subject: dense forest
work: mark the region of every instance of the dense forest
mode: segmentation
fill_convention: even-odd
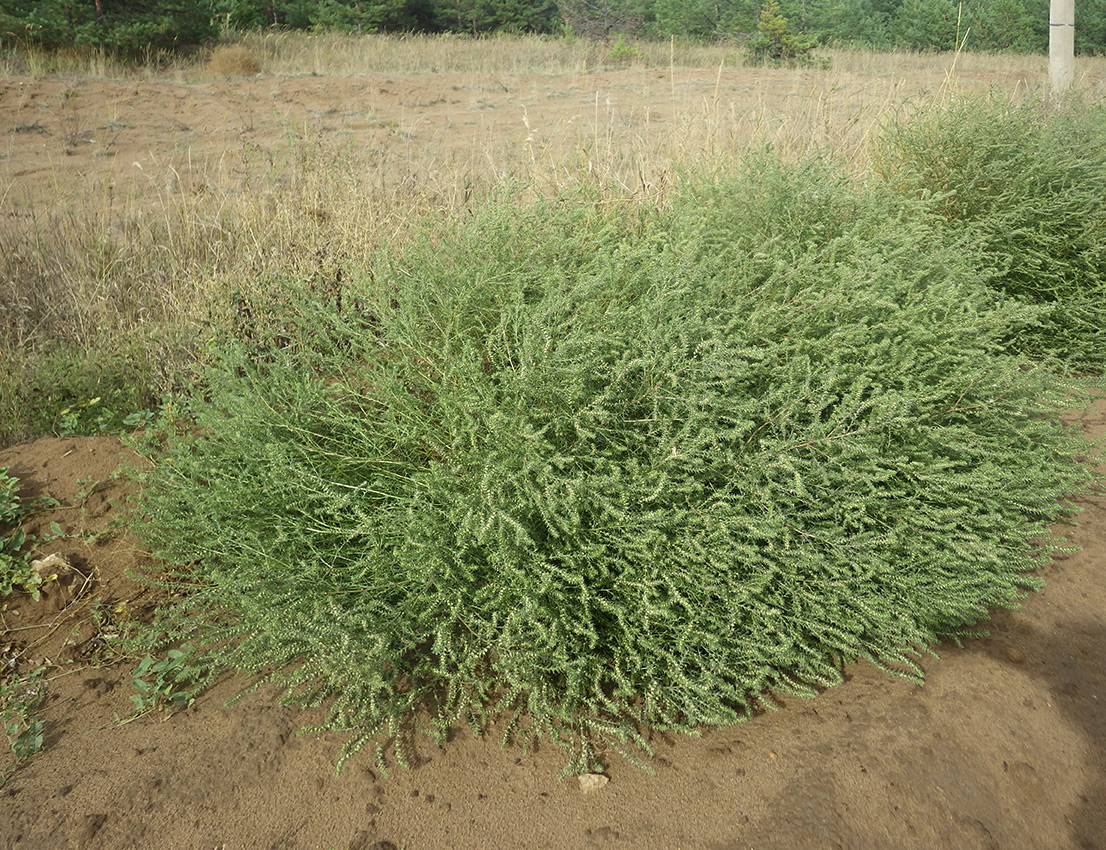
[[[226,29],[284,28],[289,29],[338,29],[357,32],[452,32],[477,35],[505,32],[521,32],[592,38],[666,38],[671,36],[744,42],[757,31],[759,16],[773,0],[166,0],[6,0],[0,10],[0,44],[28,43],[51,47],[89,45],[124,52],[177,48],[213,42]],[[1037,0],[777,0],[790,30],[813,44],[856,45],[876,49],[951,50],[961,41],[968,50],[1038,52],[1048,49],[1048,2]],[[1077,53],[1106,53],[1106,0],[1080,0],[1076,5]]]

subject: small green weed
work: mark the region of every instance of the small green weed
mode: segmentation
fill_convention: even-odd
[[[30,505],[24,505],[19,498],[19,481],[8,474],[8,468],[0,468],[0,598],[16,590],[28,593],[36,602],[40,597],[41,587],[54,577],[32,569],[27,548],[39,540],[33,535],[29,535],[18,524],[37,506],[48,507],[57,506],[56,500],[43,497]],[[50,524],[50,534],[41,539],[44,541],[64,536],[64,532],[56,522]]]
[[[0,767],[0,786],[4,783],[20,765],[42,749],[44,742],[44,721],[35,716],[46,697],[45,666],[39,666],[28,674],[20,676],[13,675],[0,682],[0,722],[8,750],[7,763]]]
[[[629,64],[635,60],[644,58],[644,54],[638,46],[630,42],[627,42],[623,36],[619,35],[616,41],[611,47],[608,55],[611,60],[617,63],[624,64]]]
[[[19,521],[23,515],[23,510],[18,495],[19,487],[18,480],[8,474],[8,468],[0,468],[0,525],[7,525]]]
[[[171,649],[160,659],[148,653],[141,659],[132,676],[132,681],[136,692],[130,696],[136,710],[135,718],[159,709],[170,713],[191,706],[197,694],[197,690],[189,668],[190,646],[177,649]]]

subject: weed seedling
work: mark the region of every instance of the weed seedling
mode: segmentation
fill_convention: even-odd
[[[168,713],[191,706],[196,696],[195,689],[189,687],[192,683],[187,666],[189,647],[179,649],[170,649],[164,658],[158,659],[148,653],[142,658],[133,674],[133,683],[136,693],[131,695],[131,700],[137,710],[131,720],[160,708]]]
[[[45,700],[45,666],[39,666],[29,674],[22,676],[14,676],[0,683],[0,724],[3,728],[4,738],[8,752],[5,763],[0,769],[0,787],[4,784],[19,766],[42,749],[44,742],[44,721],[36,717],[36,713]]]

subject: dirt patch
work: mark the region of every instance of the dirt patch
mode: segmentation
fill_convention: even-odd
[[[923,688],[860,664],[849,666],[846,683],[812,700],[786,699],[777,711],[697,739],[654,736],[657,753],[652,776],[613,758],[608,785],[586,793],[575,780],[558,780],[563,754],[547,745],[528,755],[498,746],[497,738],[458,735],[440,750],[424,745],[414,768],[383,777],[367,756],[354,757],[339,779],[332,773],[340,736],[296,734],[312,718],[277,705],[274,692],[265,689],[227,706],[242,683],[224,682],[168,721],[152,715],[121,725],[130,710],[132,665],[104,655],[87,612],[97,598],[102,612],[148,604],[150,590],[128,578],[127,569],[149,563],[141,549],[109,524],[126,489],[110,477],[122,452],[114,439],[38,440],[0,453],[31,494],[53,495],[64,506],[34,518],[40,526],[57,521],[72,535],[55,546],[80,572],[70,584],[52,584],[40,605],[14,596],[5,615],[8,634],[57,666],[45,708],[46,748],[0,789],[0,845],[18,850],[161,848],[338,848],[342,850],[632,847],[699,848],[982,848],[1059,850],[1106,847],[1106,630],[1100,612],[1106,608],[1106,499],[1087,498],[1077,526],[1062,529],[1082,551],[1059,555],[1042,573],[1048,584],[1017,611],[997,613],[988,638],[940,649],[940,658],[926,661],[927,681]],[[1106,402],[1099,402],[1083,419],[1091,434],[1106,434]]]
[[[43,661],[53,664],[82,666],[93,660],[104,647],[91,618],[93,608],[105,623],[153,603],[150,586],[137,583],[128,573],[151,564],[152,559],[112,522],[130,489],[115,473],[125,459],[133,464],[141,459],[123,450],[118,439],[112,437],[76,439],[43,438],[34,443],[0,451],[0,468],[9,467],[9,474],[20,480],[20,496],[25,500],[47,498],[58,502],[57,508],[36,511],[24,525],[28,533],[40,539],[35,556],[51,558],[57,578],[44,585],[39,601],[17,593],[0,604],[6,644],[29,666]],[[60,529],[62,536],[56,538],[54,529]]]

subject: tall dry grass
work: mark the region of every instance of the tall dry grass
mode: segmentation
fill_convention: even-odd
[[[273,32],[234,33],[228,40],[256,54],[269,73],[277,75],[326,74],[465,72],[469,73],[526,74],[592,73],[617,68],[698,69],[740,65],[744,60],[744,48],[736,43],[677,40],[619,42],[615,43],[530,36],[500,35],[477,38],[452,34],[430,36],[402,34],[365,37],[335,32]],[[856,48],[825,48],[815,51],[826,62],[831,73],[900,77],[932,72],[934,66],[947,67],[953,55],[904,51],[878,52]],[[970,53],[970,42],[956,62],[964,73],[1046,74],[1048,57],[1038,55]],[[1101,79],[1106,73],[1106,57],[1082,56],[1077,59],[1077,76],[1085,81]]]
[[[123,61],[100,49],[88,48],[48,51],[26,46],[0,48],[0,74],[7,76],[57,76],[115,79],[161,79],[181,82],[200,78],[213,53],[229,47],[254,57],[268,75],[353,75],[369,73],[429,73],[544,74],[591,73],[618,68],[681,69],[729,67],[743,62],[743,48],[736,43],[677,40],[657,41],[604,42],[536,36],[495,35],[476,38],[457,34],[428,35],[392,34],[361,36],[338,32],[260,31],[227,33],[219,46],[181,55],[152,51],[140,61]],[[879,52],[854,48],[819,47],[816,54],[827,61],[831,72],[899,78],[932,71],[935,65],[945,67],[951,62],[951,55],[903,51]],[[1046,74],[1048,58],[1042,55],[972,53],[969,34],[967,49],[956,61],[964,73]],[[1076,80],[1094,83],[1106,78],[1106,56],[1079,56],[1076,61]]]
[[[124,60],[98,48],[85,47],[60,50],[46,50],[33,45],[0,46],[0,75],[9,77],[26,76],[37,78],[52,76],[125,80],[148,79],[181,79],[199,67],[196,56],[151,51],[141,59]]]

